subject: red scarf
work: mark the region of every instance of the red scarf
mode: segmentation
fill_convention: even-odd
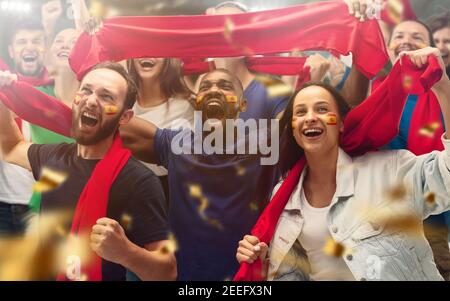
[[[53,85],[54,81],[50,78],[49,79],[48,71],[44,68],[39,77],[31,77],[18,74],[18,79],[21,81],[26,82],[33,86],[44,86]],[[8,65],[1,59],[0,60],[0,71],[11,71]]]
[[[257,56],[253,57],[245,57],[247,68],[251,71],[259,73],[275,75],[287,75],[298,76],[296,87],[297,89],[304,83],[310,81],[310,68],[304,65],[306,61],[307,57],[292,57],[270,56]],[[205,73],[215,69],[214,61],[205,61],[201,59],[183,59],[183,74],[187,75]]]
[[[288,52],[295,50],[328,50],[345,55],[353,53],[353,62],[366,77],[371,78],[384,66],[388,59],[384,41],[376,19],[361,23],[354,17],[348,14],[348,7],[341,1],[331,1],[264,11],[230,15],[166,16],[136,17],[119,17],[105,20],[102,28],[93,36],[83,32],[73,49],[70,58],[71,67],[79,78],[97,63],[109,60],[118,61],[130,58],[145,57],[173,57],[182,58],[231,57],[260,55]],[[146,44],[142,41],[152,41]]]
[[[131,156],[131,152],[127,149],[123,148],[120,135],[116,134],[112,145],[103,158],[98,162],[93,171],[92,174],[82,192],[78,201],[72,222],[71,233],[76,236],[83,235],[89,236],[93,227],[96,223],[98,219],[106,216],[110,189],[116,178]],[[100,257],[90,249],[91,261],[87,264],[81,266],[81,274],[86,276],[89,281],[102,281],[102,262]],[[65,275],[61,274],[57,279],[61,281],[67,280]]]
[[[344,132],[341,145],[345,151],[352,155],[360,155],[366,152],[383,146],[393,138],[398,131],[398,126],[408,93],[403,88],[403,78],[406,73],[416,79],[414,89],[426,91],[441,78],[443,72],[434,56],[430,56],[428,66],[419,70],[410,62],[409,58],[404,57],[401,66],[399,63],[395,64],[386,81],[366,100],[347,115],[344,125]],[[302,157],[291,170],[283,183],[261,215],[250,233],[258,237],[261,242],[270,243],[274,234],[279,217],[297,184],[306,162]],[[259,259],[252,264],[243,263],[234,278],[235,281],[263,281],[261,270],[263,265]]]

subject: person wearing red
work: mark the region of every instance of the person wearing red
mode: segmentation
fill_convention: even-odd
[[[86,239],[90,246],[90,261],[81,262],[81,274],[74,279],[71,275],[61,273],[56,279],[61,280],[79,280],[80,275],[85,275],[89,281],[112,280],[126,280],[126,270],[131,271],[143,280],[168,280],[176,278],[176,265],[174,255],[169,252],[160,252],[167,242],[168,231],[167,224],[167,209],[161,185],[156,176],[142,164],[131,157],[130,151],[123,148],[118,129],[129,122],[133,115],[132,108],[136,100],[137,92],[135,84],[121,64],[105,62],[96,66],[83,78],[79,89],[72,105],[72,123],[71,132],[76,142],[72,144],[34,144],[24,141],[8,110],[2,104],[0,108],[1,122],[0,138],[1,150],[6,161],[23,167],[32,171],[35,178],[39,179],[44,167],[67,173],[68,179],[54,189],[43,194],[41,213],[51,212],[57,210],[68,210],[72,215],[72,224],[65,230],[81,239]],[[10,86],[17,78],[6,71],[0,74],[0,87]],[[119,222],[124,214],[129,215],[132,222],[132,227],[122,226]]]

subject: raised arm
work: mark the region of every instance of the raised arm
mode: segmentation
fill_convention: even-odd
[[[27,153],[31,143],[25,141],[10,111],[0,101],[0,146],[3,158],[6,162],[18,165],[31,171],[31,167],[29,162]],[[10,84],[17,80],[17,76],[7,72],[0,72],[0,94],[1,92],[1,88]]]
[[[128,124],[124,125],[120,127],[120,133],[123,143],[124,147],[130,149],[134,157],[142,161],[149,163],[155,163],[156,159],[154,151],[154,144],[156,133],[158,128],[152,123],[142,119],[138,117],[133,117]]]

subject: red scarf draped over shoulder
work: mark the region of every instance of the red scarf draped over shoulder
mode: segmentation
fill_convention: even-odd
[[[352,155],[361,155],[368,151],[375,150],[383,146],[391,140],[398,133],[398,126],[408,93],[403,88],[403,81],[405,74],[414,78],[414,89],[428,91],[434,83],[440,80],[443,71],[434,56],[430,56],[428,66],[420,69],[416,68],[407,57],[402,57],[402,65],[398,62],[394,66],[386,81],[367,99],[347,115],[344,124],[344,132],[341,145],[345,151]],[[270,202],[261,215],[251,231],[251,235],[257,236],[261,242],[270,243],[280,216],[298,182],[306,162],[304,156],[295,164]],[[235,276],[233,281],[262,281],[262,263],[258,258],[253,264],[243,263]]]

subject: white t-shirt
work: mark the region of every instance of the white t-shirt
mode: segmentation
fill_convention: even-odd
[[[174,129],[181,128],[193,128],[194,118],[194,109],[188,100],[182,99],[168,98],[170,99],[166,102],[157,106],[146,108],[140,106],[137,102],[133,108],[134,114],[143,119],[151,122],[159,128],[170,128]],[[164,167],[153,164],[143,163],[149,168],[158,176],[162,176],[167,175],[167,171]]]
[[[16,165],[10,164],[0,159],[0,202],[11,204],[17,204],[28,205],[32,192],[32,186],[34,182],[34,179],[30,171]]]
[[[307,253],[308,258],[311,268],[311,278],[316,281],[325,280],[335,280],[350,281],[355,280],[353,276],[342,257],[336,257],[330,256],[323,252],[327,239],[331,237],[327,225],[327,217],[330,207],[316,208],[311,206],[306,199],[303,189],[300,189],[300,206],[304,221],[302,231],[298,239],[300,243]]]

